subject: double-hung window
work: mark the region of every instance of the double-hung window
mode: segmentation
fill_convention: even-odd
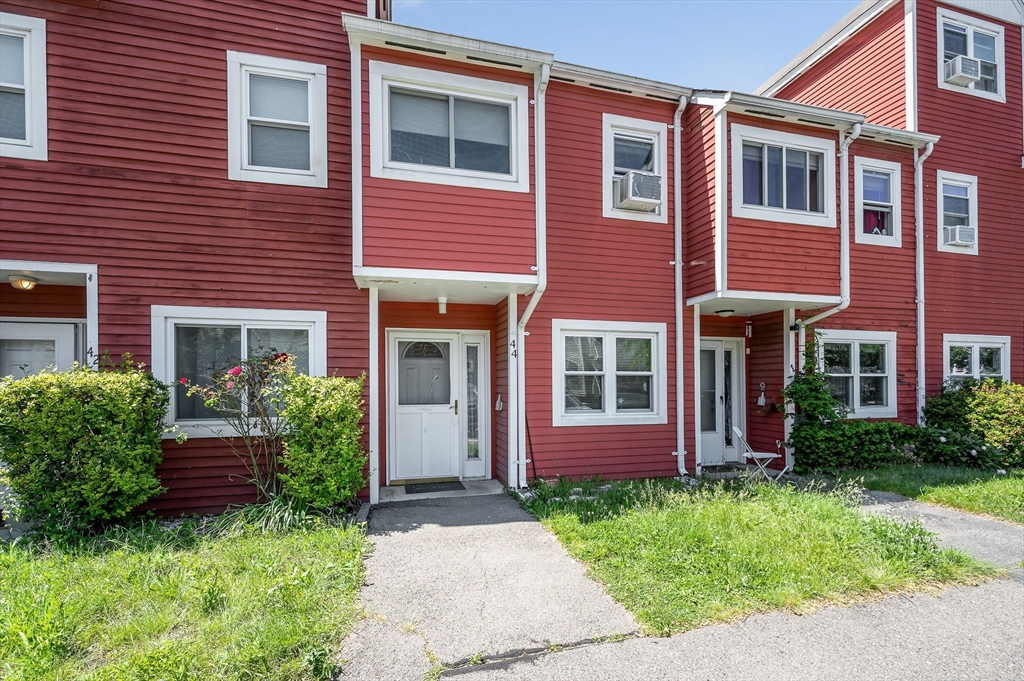
[[[48,156],[47,139],[46,29],[44,19],[0,12],[0,156],[46,161]]]
[[[199,396],[187,396],[188,388],[180,382],[183,377],[190,384],[204,385],[215,373],[226,371],[237,365],[241,359],[269,353],[287,353],[294,359],[296,371],[312,375],[326,375],[326,313],[318,311],[273,310],[163,306],[152,306],[152,327],[154,375],[173,386],[168,422],[190,427],[190,436],[214,436],[223,425],[214,412],[205,406]]]
[[[977,255],[979,235],[978,214],[978,177],[939,170],[937,174],[938,208],[938,250],[943,251]]]
[[[897,163],[860,157],[855,157],[855,238],[857,243],[863,243],[899,247],[901,243],[901,165]]]
[[[529,190],[528,167],[528,90],[525,86],[375,61],[370,61],[370,118],[371,176],[461,186],[525,192]]]
[[[732,216],[818,226],[835,227],[835,143],[831,140],[733,124],[732,128]]]
[[[895,332],[851,331],[827,330],[820,332],[821,351],[819,361],[820,367],[828,376],[832,395],[850,409],[852,418],[897,417],[895,368],[896,364],[896,336]]]
[[[943,334],[944,379],[954,381],[968,379],[1002,378],[1006,380],[1010,380],[1010,336],[1001,336]]]
[[[228,89],[229,179],[317,187],[327,187],[326,106],[326,67],[322,65],[228,51],[227,55],[228,67]]]
[[[1003,26],[944,8],[938,8],[939,61],[939,87],[943,89],[965,92],[1005,103],[1005,83],[1004,30]],[[977,81],[965,85],[959,85],[948,82],[947,68],[959,55],[978,61]]]
[[[667,176],[667,124],[648,120],[632,118],[605,113],[602,118],[602,217],[662,223],[667,223],[667,212],[664,199]],[[629,171],[638,171],[644,178],[641,184],[634,183],[632,192],[643,200],[632,200],[621,185]]]
[[[579,425],[667,423],[667,377],[666,326],[661,324],[560,320],[553,320],[553,422],[556,426]]]

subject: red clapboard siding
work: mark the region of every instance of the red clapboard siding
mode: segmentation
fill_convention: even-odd
[[[727,186],[729,214],[726,231],[727,254],[726,280],[729,290],[775,292],[814,295],[839,295],[840,237],[838,229],[734,217],[731,212],[733,198],[730,181]],[[731,150],[732,124],[736,123],[835,141],[838,145],[837,135],[806,127],[777,122],[767,124],[764,120],[730,113],[728,117],[729,128],[728,137]],[[730,174],[732,153],[728,153],[726,158]],[[836,184],[838,192],[839,171],[837,167]],[[838,200],[835,211],[838,226]]]
[[[509,404],[510,400],[509,385],[509,312],[508,300],[506,300],[495,305],[494,362],[495,370],[493,383],[495,401],[499,395],[505,405],[502,411],[494,411],[494,436],[495,440],[494,475],[497,479],[507,484],[508,478],[508,438],[510,430],[509,417]]]
[[[0,158],[0,238],[5,258],[98,264],[100,351],[116,356],[128,350],[138,360],[151,364],[150,309],[151,304],[325,310],[328,314],[328,371],[355,377],[367,369],[368,299],[351,280],[350,89],[349,46],[340,19],[341,12],[365,13],[366,3],[356,0],[302,0],[289,6],[228,0],[214,5],[196,0],[107,1],[97,5],[11,0],[3,10],[46,19],[49,123],[49,161]],[[227,180],[226,49],[326,64],[328,72],[328,188],[307,188]],[[165,444],[168,492],[153,502],[162,513],[220,510],[226,504],[251,498],[251,490],[226,474],[236,460],[217,440],[194,439],[186,445]]]
[[[869,123],[905,128],[906,118],[904,32],[904,8],[902,2],[897,4],[876,18],[774,95],[782,99],[858,112],[866,116]],[[929,17],[922,12],[919,22],[935,30],[934,14]]]
[[[746,341],[750,352],[747,356],[747,388],[748,406],[746,411],[747,439],[752,448],[758,451],[776,452],[776,440],[784,439],[784,400],[782,392],[785,385],[783,316],[781,312],[754,316],[750,318],[752,325],[752,337]],[[761,392],[760,385],[763,381],[765,385],[766,406],[758,407],[756,401]]]
[[[896,369],[898,419],[908,423],[916,423],[916,310],[913,154],[911,150],[858,139],[851,147],[849,155],[850,189],[849,203],[851,212],[850,231],[851,302],[847,309],[825,319],[813,327],[822,329],[865,330],[897,332]],[[856,189],[854,159],[858,156],[901,164],[901,244],[899,248],[856,243],[856,230],[854,217]]]
[[[683,149],[684,181],[684,275],[685,294],[688,299],[716,290],[715,271],[715,217],[716,183],[714,116],[711,107],[690,106],[685,113],[685,135],[681,141]]]
[[[552,81],[547,94],[548,232],[548,288],[529,323],[525,351],[528,430],[528,476],[631,477],[675,475],[675,445],[674,294],[672,209],[666,224],[602,218],[601,156],[603,112],[672,124],[675,104],[646,101]],[[668,421],[665,425],[552,427],[552,318],[584,320],[609,320],[665,323],[668,328]],[[671,188],[674,169],[670,168],[663,186]],[[671,130],[667,148],[672,149]]]
[[[942,135],[924,169],[924,238],[926,257],[926,388],[933,393],[943,379],[943,334],[1011,335],[1011,379],[1024,382],[1024,194],[1024,173],[1021,169],[1024,106],[1022,96],[1021,26],[1005,25],[1006,103],[995,102],[970,95],[937,88],[936,3],[931,0],[918,1],[918,94],[920,131]],[[978,256],[937,251],[938,217],[936,173],[937,169],[978,176]],[[1000,23],[995,19],[985,16],[986,21]],[[960,13],[972,13],[957,7]]]
[[[382,379],[382,386],[386,386],[387,329],[480,330],[491,331],[492,342],[497,335],[496,328],[496,306],[482,305],[448,304],[444,315],[440,314],[436,303],[417,303],[382,301],[379,305],[380,349],[379,375]],[[379,407],[380,431],[380,449],[379,468],[381,485],[387,485],[387,421],[388,399],[386,389],[382,389]],[[492,382],[492,395],[480,395],[482,409],[493,409],[496,380]],[[496,470],[496,453],[495,438],[496,428],[491,427],[491,456],[492,472]],[[497,375],[496,353],[492,353],[490,370],[493,377]],[[496,423],[495,414],[492,410],[491,423]]]
[[[30,291],[17,291],[5,281],[0,283],[0,317],[32,317],[82,319],[86,319],[86,290],[84,286],[45,285],[39,284]]]
[[[532,275],[531,267],[536,264],[536,220],[532,152],[533,107],[529,107],[530,130],[519,133],[529,135],[531,155],[529,166],[531,192],[524,193],[450,186],[427,183],[370,177],[369,60],[377,60],[527,86],[532,94],[533,81],[531,75],[431,58],[399,51],[384,50],[368,47],[363,49],[363,128],[365,141],[363,159],[363,265],[368,266],[487,272]]]

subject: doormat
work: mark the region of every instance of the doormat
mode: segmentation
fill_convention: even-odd
[[[461,482],[446,482],[442,483],[434,483],[408,484],[404,486],[405,494],[418,494],[436,492],[458,491],[466,489]]]

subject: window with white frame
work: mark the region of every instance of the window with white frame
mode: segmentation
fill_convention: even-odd
[[[732,128],[732,216],[816,226],[835,227],[835,142],[831,140],[782,132],[733,123]]]
[[[951,380],[998,378],[1010,380],[1010,336],[1005,336],[944,334],[943,339],[944,371],[944,379]]]
[[[318,187],[327,187],[327,128],[326,67],[322,65],[264,56],[227,51],[229,179],[237,180]]]
[[[188,389],[182,382],[201,385],[210,380],[214,373],[226,371],[237,365],[241,359],[268,353],[288,353],[294,360],[297,371],[312,375],[326,376],[326,313],[321,311],[274,310],[165,306],[151,306],[154,376],[173,386],[167,423],[196,427],[189,435],[197,433],[200,437],[216,435],[216,429],[223,424],[198,396],[188,397]]]
[[[553,321],[553,424],[557,426],[617,424],[650,424],[667,423],[667,359],[666,324],[563,320]]]
[[[820,332],[820,368],[827,374],[833,396],[848,407],[851,418],[884,418],[897,416],[896,390],[896,332],[827,330]]]
[[[44,19],[0,12],[0,156],[46,161],[48,157],[46,61],[46,31]]]
[[[939,170],[937,174],[938,208],[938,250],[943,251],[977,255],[979,234],[978,215],[978,177]]]
[[[602,118],[602,217],[663,223],[667,223],[667,212],[664,198],[667,175],[667,124],[605,113]],[[629,173],[633,181],[629,186],[624,184]]]
[[[1004,26],[943,8],[938,8],[939,64],[938,84],[941,89],[965,92],[1005,103],[1005,71]],[[979,69],[975,72],[972,65],[961,69],[962,74],[957,71],[957,56],[977,60]]]
[[[460,186],[523,192],[529,191],[528,108],[528,90],[526,86],[376,61],[370,61],[370,124],[371,176]]]
[[[899,247],[901,243],[901,167],[899,163],[861,157],[855,157],[855,241],[861,243]]]

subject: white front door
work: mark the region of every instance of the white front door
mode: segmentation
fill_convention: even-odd
[[[481,332],[388,331],[388,406],[389,410],[388,481],[455,477],[460,478],[489,476],[489,334]]]
[[[5,321],[0,323],[0,376],[12,375],[18,377],[29,375],[49,367],[64,370],[71,368],[75,359],[75,324],[66,323],[22,322],[13,322]]]
[[[733,426],[742,422],[742,360],[743,341],[738,339],[702,339],[700,345],[700,387],[699,402],[701,435],[701,465],[716,465],[731,462],[739,462],[739,452],[736,446]]]

